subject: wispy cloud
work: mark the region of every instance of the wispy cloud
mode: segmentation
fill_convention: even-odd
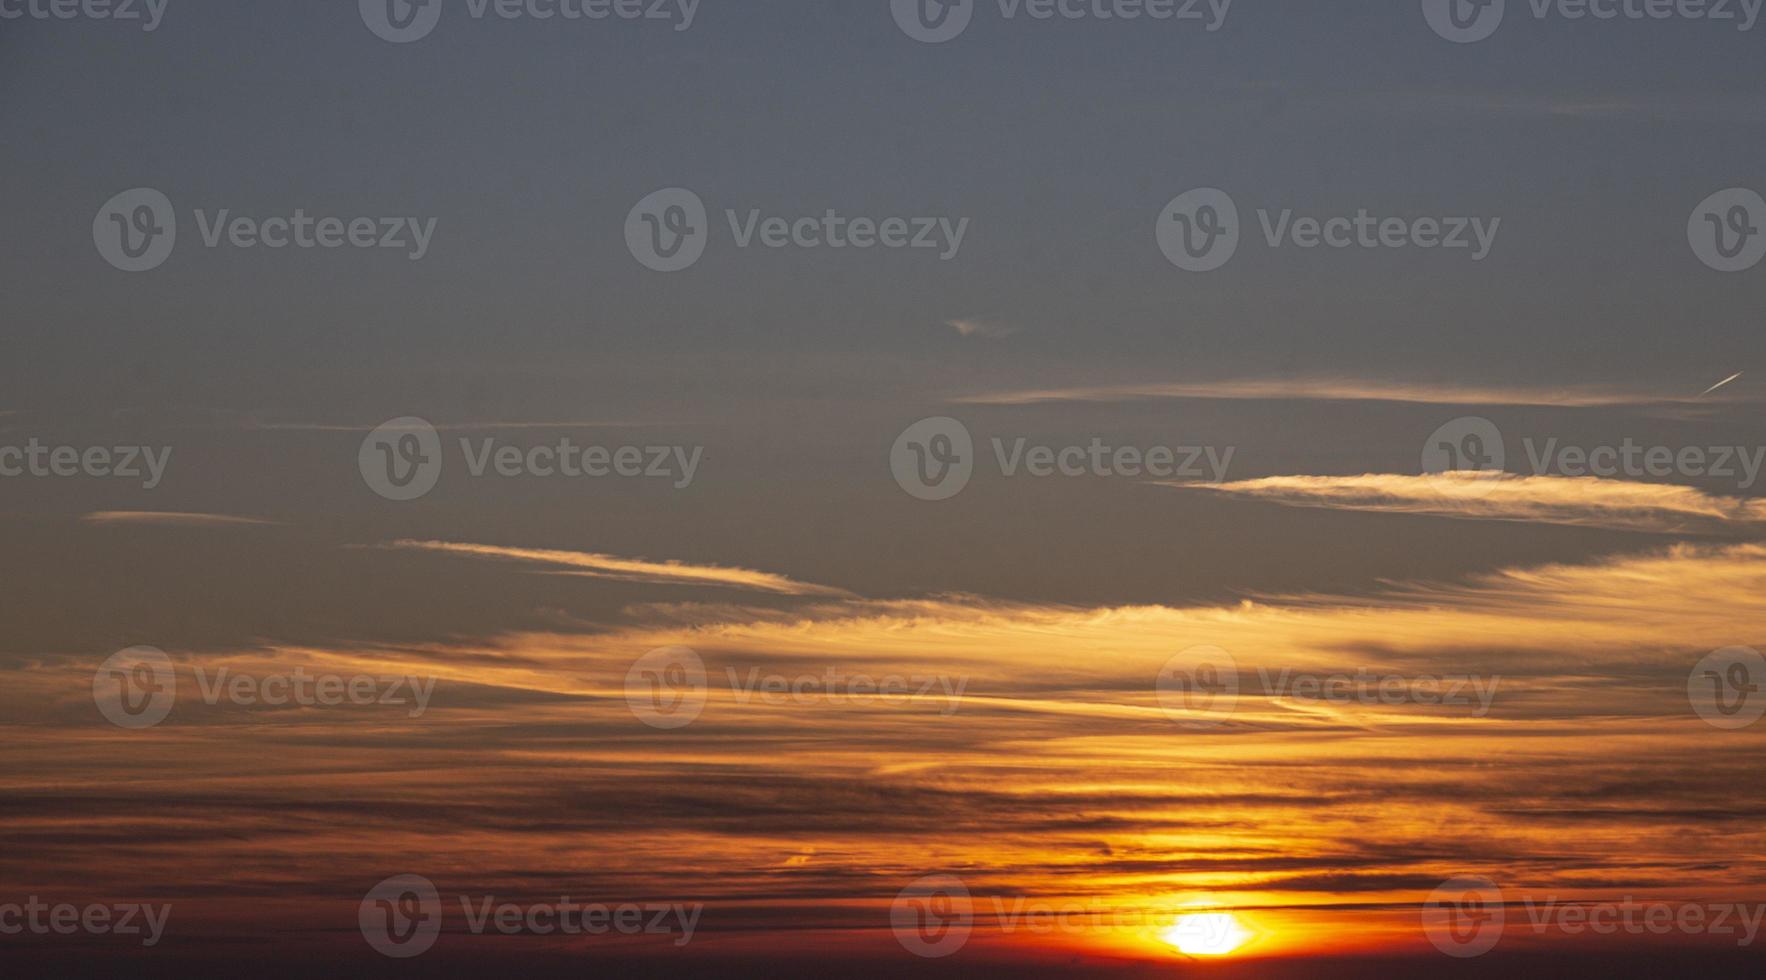
[[[1175,483],[1164,485],[1237,495],[1289,506],[1426,515],[1462,519],[1532,522],[1660,533],[1709,533],[1766,526],[1766,501],[1717,496],[1689,487],[1587,477],[1529,476],[1510,474],[1470,474],[1407,475],[1378,473],[1349,476],[1291,475],[1212,485]]]
[[[1083,608],[950,597],[895,602],[827,600],[796,616],[729,614],[685,629],[672,619],[580,634],[517,634],[469,647],[282,649],[176,658],[181,670],[263,677],[290,671],[438,679],[428,715],[396,703],[340,712],[178,699],[174,724],[131,732],[93,730],[91,663],[44,660],[8,674],[0,714],[37,727],[0,747],[9,805],[0,809],[0,832],[17,842],[0,883],[16,891],[74,868],[96,894],[185,896],[227,882],[226,904],[180,904],[190,928],[224,925],[239,903],[271,895],[279,928],[325,941],[389,851],[425,854],[441,888],[460,892],[688,897],[721,903],[720,941],[803,942],[784,929],[886,934],[891,898],[928,868],[954,868],[978,895],[1021,896],[1056,907],[1150,909],[1153,922],[1121,936],[1085,926],[1050,937],[1069,955],[1109,952],[1117,941],[1152,943],[1191,894],[1244,915],[1265,951],[1325,952],[1372,934],[1415,938],[1416,905],[1435,883],[1469,868],[1570,902],[1604,895],[1758,895],[1766,789],[1755,776],[1761,733],[1716,733],[1688,705],[1687,678],[1705,652],[1763,635],[1766,547],[1677,547],[1593,564],[1526,567],[1458,583],[1401,585],[1386,594],[1269,599],[1223,606]],[[645,650],[681,643],[704,658],[703,712],[688,728],[652,729],[635,718],[631,668]],[[1230,653],[1236,693],[1195,708],[1160,696],[1173,654],[1197,644]],[[1333,678],[1377,681],[1331,698]],[[879,696],[884,677],[900,677],[903,697]],[[1306,692],[1289,675],[1326,681]]]
[[[657,427],[687,423],[640,422],[634,421],[579,421],[529,421],[432,423],[432,427],[439,432],[474,432],[539,429],[551,430],[611,428],[615,429]],[[273,423],[246,421],[233,426],[251,431],[340,432],[370,432],[379,428],[381,424],[327,423],[303,422]]]
[[[1018,327],[980,319],[967,318],[950,320],[947,325],[956,330],[958,334],[966,338],[971,337],[986,339],[999,339],[1010,336],[1018,332]]]
[[[1057,402],[1125,402],[1166,399],[1245,400],[1379,401],[1426,404],[1531,406],[1538,407],[1595,407],[1669,404],[1693,400],[1684,396],[1600,387],[1547,387],[1487,386],[1423,382],[1411,383],[1349,378],[1318,378],[1310,379],[1244,379],[1196,382],[1130,383],[1064,388],[1019,390],[962,396],[954,400],[962,404],[1017,405]]]
[[[550,569],[549,574],[576,574],[605,579],[662,584],[711,586],[794,596],[848,597],[852,593],[833,587],[801,582],[782,575],[735,567],[690,564],[677,561],[656,561],[577,551],[520,548],[438,541],[400,540],[381,546],[389,549],[430,551],[467,557],[537,565]]]
[[[195,526],[235,526],[242,525],[273,526],[282,523],[273,520],[207,513],[132,511],[98,511],[85,514],[80,518],[84,523],[107,525],[123,524],[146,525]]]

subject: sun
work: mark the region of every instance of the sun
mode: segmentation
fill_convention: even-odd
[[[1204,956],[1220,956],[1230,954],[1252,937],[1233,914],[1228,912],[1186,914],[1179,916],[1173,925],[1164,931],[1161,938],[1184,954]]]

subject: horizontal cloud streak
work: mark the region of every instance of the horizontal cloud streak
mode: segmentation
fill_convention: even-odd
[[[264,519],[205,513],[129,511],[99,511],[82,515],[81,521],[91,524],[117,524],[195,526],[222,526],[243,525],[272,526],[281,523]]]
[[[785,576],[743,568],[709,565],[694,565],[676,561],[654,561],[594,553],[546,549],[532,549],[437,541],[399,540],[383,546],[390,549],[430,551],[476,558],[550,566],[555,574],[579,574],[591,577],[656,584],[712,586],[795,596],[845,597],[852,594],[842,589],[797,581]]]
[[[959,335],[966,338],[975,337],[986,339],[1002,339],[1017,333],[1017,328],[1013,326],[980,319],[968,318],[948,321],[948,325],[956,330]]]
[[[573,421],[525,421],[440,423],[431,425],[437,432],[474,432],[528,430],[612,429],[668,427],[687,423],[644,422],[640,421],[599,421],[577,420]],[[383,426],[378,424],[318,423],[266,423],[254,421],[239,422],[237,427],[252,431],[329,432],[371,432]]]
[[[1700,400],[1693,397],[1607,388],[1487,386],[1421,382],[1409,383],[1367,379],[1318,378],[1314,379],[1260,379],[1108,385],[986,393],[956,398],[957,403],[989,405],[1022,405],[1063,402],[1124,402],[1167,399],[1243,400],[1375,401],[1446,405],[1503,405],[1541,407],[1599,407],[1673,404]]]
[[[1351,476],[1289,475],[1211,485],[1172,482],[1164,485],[1241,496],[1290,506],[1424,515],[1458,519],[1532,522],[1656,533],[1717,533],[1766,526],[1766,501],[1716,496],[1689,487],[1587,477],[1527,476],[1508,474],[1457,474],[1409,475],[1376,473]]]

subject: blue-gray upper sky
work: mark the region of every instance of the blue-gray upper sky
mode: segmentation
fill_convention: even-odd
[[[449,0],[432,36],[395,46],[368,32],[354,4],[251,5],[173,0],[153,33],[114,22],[3,21],[4,146],[9,403],[125,405],[172,391],[189,404],[298,413],[317,385],[333,406],[372,400],[356,386],[396,390],[423,367],[597,372],[615,354],[695,361],[854,353],[946,364],[942,324],[957,317],[991,318],[1021,329],[974,369],[1050,376],[1095,369],[1155,376],[1332,371],[1481,379],[1697,381],[1758,349],[1760,277],[1715,277],[1684,248],[1685,214],[1709,192],[1761,179],[1765,31],[1700,22],[1537,21],[1520,1],[1494,38],[1463,46],[1436,37],[1413,2],[1338,4],[1237,0],[1217,32],[1192,22],[1003,19],[990,0],[956,41],[921,45],[897,30],[886,2],[703,2],[686,32],[658,22],[471,19],[465,0]],[[1215,277],[1181,276],[1150,246],[1153,217],[1172,195],[1199,185],[1227,189],[1246,209],[1501,216],[1503,237],[1484,263],[1424,252],[1249,252]],[[959,257],[715,250],[691,274],[658,281],[623,250],[623,217],[645,193],[672,184],[695,189],[714,211],[969,216],[973,225]],[[410,214],[439,220],[432,254],[416,264],[391,254],[206,251],[189,244],[156,276],[120,277],[93,254],[89,218],[111,194],[140,185],[164,190],[181,212]],[[76,370],[98,390],[68,391],[64,373]]]
[[[434,33],[406,45],[377,38],[354,3],[264,4],[171,0],[157,29],[92,20],[0,20],[0,199],[6,218],[0,276],[7,321],[0,401],[18,438],[171,441],[182,455],[162,491],[145,503],[104,484],[6,484],[6,507],[18,513],[170,508],[317,522],[351,542],[434,536],[736,562],[894,592],[929,587],[1110,602],[1355,583],[1613,547],[1599,531],[1424,523],[1410,531],[1442,545],[1365,555],[1367,517],[1263,512],[1138,486],[1020,487],[1012,497],[929,509],[899,495],[885,467],[890,441],[915,418],[959,413],[981,433],[1238,446],[1234,476],[1414,471],[1417,446],[1460,408],[1282,400],[966,406],[952,400],[979,393],[1099,385],[1321,378],[1541,389],[1598,386],[1682,396],[1759,362],[1766,273],[1714,273],[1687,247],[1687,215],[1711,192],[1763,183],[1762,25],[1542,18],[1514,0],[1498,33],[1473,45],[1437,37],[1416,3],[1236,1],[1221,24],[1008,18],[989,0],[955,41],[921,44],[898,28],[887,2],[702,2],[687,31],[666,22],[472,18],[466,0],[446,0]],[[353,464],[361,429],[410,414],[442,424],[616,422],[708,447],[700,485],[661,500],[638,489],[545,485],[462,486],[402,510],[365,493]],[[832,209],[848,216],[943,216],[970,221],[960,253],[734,248],[724,209],[796,217]],[[1461,251],[1266,247],[1257,209],[1300,214],[1501,218],[1500,234],[1482,262]],[[205,248],[194,212],[271,217],[306,214],[435,219],[429,251]],[[1205,275],[1176,269],[1154,242],[1161,207],[1198,186],[1226,190],[1241,209],[1246,239],[1232,264]],[[663,275],[634,262],[623,235],[628,211],[649,192],[690,187],[711,209],[713,244],[691,270]],[[113,194],[142,186],[164,191],[180,217],[178,250],[151,273],[119,273],[93,249],[92,217]],[[1496,408],[1498,423],[1594,442],[1655,435],[1671,444],[1758,436],[1751,411],[1691,428],[1649,413]],[[1349,542],[1331,561],[1261,558],[1246,541],[1297,539]]]

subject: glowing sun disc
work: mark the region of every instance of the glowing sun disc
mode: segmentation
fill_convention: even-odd
[[[1232,913],[1220,912],[1216,913],[1198,913],[1179,916],[1175,923],[1163,932],[1162,938],[1180,952],[1191,955],[1219,956],[1229,954],[1244,944],[1251,936]]]

